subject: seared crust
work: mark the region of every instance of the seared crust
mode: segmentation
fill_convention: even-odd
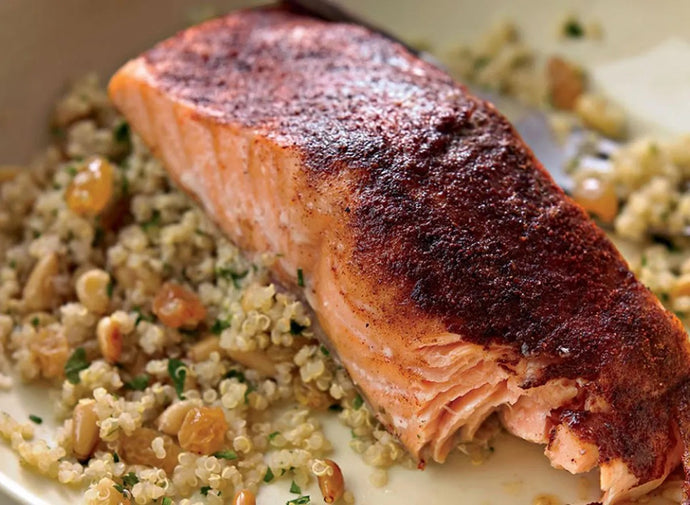
[[[680,391],[688,381],[690,358],[684,329],[636,279],[610,241],[555,184],[509,124],[491,105],[474,97],[443,72],[409,54],[404,48],[360,27],[329,24],[277,10],[243,11],[187,31],[144,54],[157,86],[219,121],[243,125],[300,154],[312,185],[327,188],[329,179],[345,172],[354,183],[348,206],[331,210],[350,223],[357,244],[351,264],[373,283],[395,284],[399,296],[395,306],[381,308],[391,314],[408,305],[444,321],[447,329],[476,344],[508,344],[517,358],[535,359],[545,365],[523,387],[535,386],[557,377],[585,380],[580,398],[554,416],[584,438],[599,445],[601,462],[621,457],[643,482],[663,475],[664,455],[678,440]],[[609,407],[594,413],[584,406],[590,394],[603,398]]]

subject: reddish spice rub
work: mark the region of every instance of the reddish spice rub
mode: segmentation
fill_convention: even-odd
[[[324,193],[343,175],[352,184],[336,213],[351,226],[356,245],[350,262],[371,285],[396,286],[396,298],[381,310],[385,313],[423,313],[442,319],[447,330],[481,346],[504,345],[510,349],[504,365],[508,368],[523,358],[543,364],[521,384],[525,390],[559,378],[580,380],[580,393],[568,404],[552,412],[553,425],[566,424],[584,440],[597,444],[601,463],[620,457],[643,483],[664,475],[664,455],[681,437],[688,442],[687,386],[690,373],[690,355],[684,329],[636,279],[610,241],[556,185],[505,118],[493,106],[473,96],[443,72],[414,57],[402,47],[364,29],[347,25],[331,25],[278,10],[245,11],[204,25],[204,29],[187,31],[157,46],[143,56],[163,92],[193,105],[219,123],[242,124],[296,153],[308,171],[309,185]],[[597,410],[585,407],[590,394],[604,399],[609,408]],[[366,302],[378,303],[373,290]]]

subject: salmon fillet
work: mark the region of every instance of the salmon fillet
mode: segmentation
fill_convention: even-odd
[[[180,185],[200,203],[231,239],[246,251],[278,254],[273,274],[285,285],[303,288],[329,343],[382,422],[418,458],[442,462],[457,442],[471,440],[486,417],[497,412],[508,431],[541,445],[553,465],[577,474],[599,466],[605,505],[643,494],[660,484],[687,452],[690,349],[683,327],[632,274],[618,251],[582,210],[560,190],[510,124],[492,105],[475,97],[445,73],[412,55],[399,45],[359,26],[326,23],[278,9],[241,11],[182,32],[126,64],[110,81],[110,97]]]

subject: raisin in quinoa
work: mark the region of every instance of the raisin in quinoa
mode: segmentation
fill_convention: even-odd
[[[0,299],[1,387],[10,388],[15,376],[24,381],[51,380],[60,390],[56,414],[62,424],[53,440],[35,439],[33,423],[21,424],[5,412],[0,418],[0,435],[8,441],[26,466],[66,484],[85,487],[86,504],[144,503],[223,503],[241,489],[255,493],[260,485],[275,479],[292,479],[299,488],[333,473],[324,462],[332,448],[315,414],[329,410],[353,431],[351,445],[372,468],[372,483],[385,485],[387,466],[413,463],[398,441],[377,423],[343,370],[313,337],[311,315],[297,298],[276,288],[267,272],[273,258],[262,256],[250,261],[231,244],[188,197],[172,185],[163,168],[115,111],[94,76],[81,80],[57,105],[54,117],[54,142],[29,168],[5,167],[0,168]],[[355,503],[352,493],[344,492],[343,503]]]

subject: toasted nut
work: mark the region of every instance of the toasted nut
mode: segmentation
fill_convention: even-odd
[[[554,107],[566,110],[572,110],[575,106],[577,98],[583,93],[585,85],[584,75],[581,69],[565,60],[558,57],[553,57],[548,60],[547,66],[548,82],[551,95],[551,99]]]
[[[67,339],[63,332],[50,328],[41,328],[36,336],[29,346],[38,362],[41,373],[45,378],[55,378],[62,377],[64,373],[64,367],[69,355],[69,347]]]
[[[196,294],[178,284],[169,282],[164,284],[157,293],[153,301],[153,311],[163,324],[171,328],[178,328],[182,327],[193,328],[206,317],[206,309],[201,302]]]
[[[618,212],[618,199],[613,186],[610,182],[601,180],[593,177],[589,177],[577,182],[573,191],[573,198],[588,212],[595,215],[606,223],[612,223]]]
[[[293,380],[293,391],[296,399],[300,404],[315,410],[326,410],[334,402],[328,393],[320,390],[316,386],[313,382],[305,383],[298,379]]]
[[[96,332],[100,351],[106,361],[112,364],[117,363],[121,357],[123,342],[123,336],[118,323],[112,317],[105,317],[99,321]]]
[[[626,131],[626,118],[625,113],[621,108],[602,97],[587,93],[579,97],[575,105],[575,112],[581,119],[585,125],[611,138],[620,138],[624,136]]]
[[[55,304],[55,290],[53,285],[53,281],[59,270],[59,263],[57,254],[53,252],[41,258],[34,267],[24,287],[23,294],[24,305],[27,311],[34,311],[47,310]]]
[[[256,499],[254,493],[247,489],[243,489],[236,493],[233,500],[232,505],[256,505]]]
[[[325,471],[317,476],[320,489],[326,503],[333,503],[342,497],[344,490],[344,481],[341,469],[339,467],[335,462],[329,459],[324,460],[324,462],[329,468]]]
[[[168,476],[171,476],[175,467],[178,463],[178,456],[181,451],[180,447],[169,437],[155,430],[148,428],[139,428],[130,436],[120,436],[119,453],[125,462],[129,464],[136,464],[145,465],[162,468]],[[159,436],[163,437],[164,443],[165,457],[161,459],[157,457],[152,448],[152,441]]]
[[[218,337],[214,336],[209,336],[192,345],[188,352],[188,357],[195,362],[199,362],[207,360],[213,352],[223,353],[223,350],[220,346]]]
[[[13,180],[17,175],[21,172],[22,168],[17,166],[5,165],[0,165],[0,184]]]
[[[92,269],[81,274],[76,283],[76,292],[79,300],[87,309],[98,314],[102,314],[108,311],[110,303],[110,297],[108,293],[108,287],[111,282],[110,276],[106,271],[99,269]]]
[[[98,418],[94,408],[95,402],[92,400],[83,400],[74,408],[72,429],[73,433],[73,450],[75,457],[79,460],[84,460],[90,457],[100,440],[99,433],[99,428],[97,424]]]
[[[194,405],[194,403],[190,401],[186,400],[171,404],[158,418],[158,427],[160,431],[169,435],[176,436],[179,432],[186,415]]]
[[[225,442],[226,433],[229,428],[222,409],[218,407],[193,407],[186,414],[178,434],[178,439],[181,446],[184,450],[201,454],[210,454],[218,451],[222,449]]]
[[[235,361],[249,368],[254,369],[267,376],[273,376],[277,375],[277,371],[275,364],[263,350],[249,351],[225,350],[228,356]]]

